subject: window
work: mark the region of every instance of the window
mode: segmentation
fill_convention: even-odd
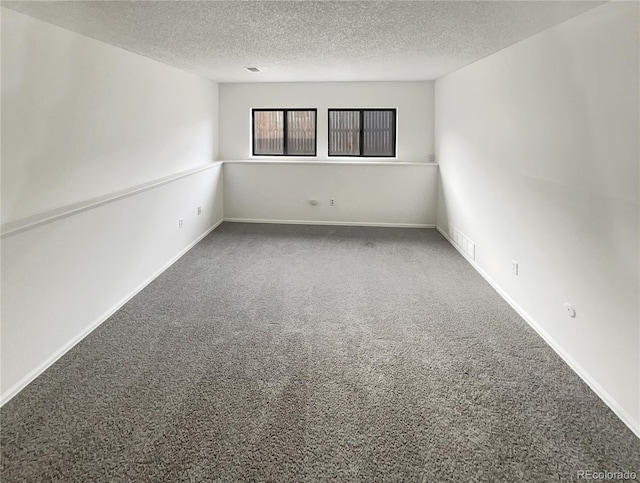
[[[252,151],[255,156],[263,155],[278,156],[316,156],[316,119],[317,109],[252,109],[253,127],[253,146]]]
[[[329,109],[329,156],[356,156],[379,157],[394,157],[396,153],[396,109]]]

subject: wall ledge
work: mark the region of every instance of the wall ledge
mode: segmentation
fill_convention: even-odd
[[[416,166],[437,167],[438,163],[426,162],[388,161],[361,161],[348,159],[330,160],[306,159],[308,160],[292,159],[277,159],[271,158],[257,159],[238,160],[228,160],[222,161],[226,164],[262,164],[266,165],[273,164],[289,164],[312,165],[349,165],[382,166]]]
[[[361,161],[345,159],[335,160],[302,160],[290,159],[285,160],[269,158],[265,159],[229,160],[222,160],[127,188],[97,197],[62,206],[57,208],[18,219],[0,225],[0,240],[55,221],[70,216],[146,191],[217,166],[225,164],[293,165],[348,165],[371,166],[406,166],[439,167],[438,163],[426,162],[380,161]]]
[[[101,196],[81,201],[54,209],[32,215],[13,221],[5,223],[0,226],[0,238],[5,238],[69,216],[73,215],[152,189],[172,182],[185,177],[222,165],[222,161],[218,161],[209,164],[174,174]]]

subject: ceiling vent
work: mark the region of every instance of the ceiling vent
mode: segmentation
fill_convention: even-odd
[[[259,68],[255,67],[246,67],[246,70],[253,73],[258,73],[262,71]]]

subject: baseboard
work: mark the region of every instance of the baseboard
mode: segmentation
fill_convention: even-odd
[[[413,224],[405,223],[361,222],[329,221],[297,220],[263,219],[235,218],[224,218],[224,222],[253,223],[278,224],[292,224],[330,226],[356,226],[379,227],[421,228],[435,228],[435,224]]]
[[[219,226],[225,220],[221,219],[211,227],[177,254],[177,255],[155,272],[133,290],[100,316],[90,325],[47,359],[10,388],[0,398],[0,407],[4,405],[41,374],[88,335],[116,312],[124,305],[178,260],[205,237]]]
[[[472,266],[499,294],[536,332],[564,361],[624,423],[639,439],[640,437],[640,424],[576,361],[521,307],[473,260],[461,250],[441,227],[436,226],[437,230]]]

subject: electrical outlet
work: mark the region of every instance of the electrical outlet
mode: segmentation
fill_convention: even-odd
[[[332,206],[336,206],[335,199],[331,199],[330,201],[330,205]]]
[[[576,317],[576,312],[572,305],[569,303],[565,303],[564,306],[564,308],[566,312],[569,317],[574,318]]]
[[[200,215],[201,215],[202,211],[202,207],[200,206],[198,206],[197,209],[197,214]]]
[[[179,219],[178,224],[179,228],[183,228],[183,219],[181,219],[183,218]]]
[[[517,276],[519,275],[519,265],[517,261],[513,260],[511,262],[511,270],[514,275]]]

